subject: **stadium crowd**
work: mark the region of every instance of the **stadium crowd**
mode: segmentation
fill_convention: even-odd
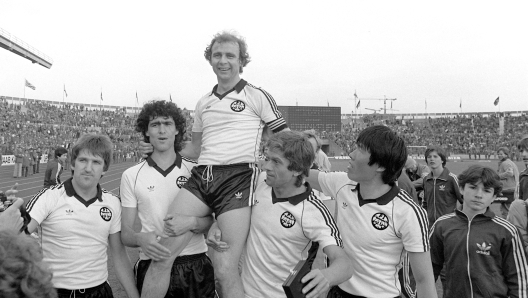
[[[117,109],[113,111],[94,109],[90,110],[81,105],[71,105],[57,106],[45,101],[30,101],[22,104],[10,103],[3,98],[0,102],[0,153],[6,155],[14,155],[18,149],[23,152],[27,150],[38,151],[42,155],[52,154],[57,146],[68,148],[84,133],[101,133],[109,136],[115,147],[116,156],[131,156],[136,153],[136,147],[141,136],[134,131],[135,116],[128,114],[122,109]],[[192,118],[188,110],[184,110],[187,120],[187,128],[186,139],[190,139],[190,133],[192,125]],[[116,157],[115,162],[120,160]]]
[[[343,124],[341,131],[328,136],[348,154],[353,150],[358,129],[382,123],[386,124],[401,135],[409,146],[423,146],[438,145],[443,147],[451,154],[467,154],[471,159],[490,158],[500,146],[510,148],[511,155],[516,161],[520,160],[520,155],[513,140],[518,140],[520,136],[528,130],[528,115],[513,115],[506,113],[504,117],[504,129],[503,134],[499,134],[499,128],[500,122],[498,114],[490,114],[485,117],[481,114],[475,114],[471,116],[459,115],[461,116],[420,119],[385,119],[379,114],[367,115],[356,123]]]

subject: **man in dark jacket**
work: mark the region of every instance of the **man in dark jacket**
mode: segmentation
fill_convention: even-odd
[[[61,183],[60,176],[62,173],[65,162],[68,156],[66,148],[61,147],[57,147],[59,148],[55,149],[54,159],[48,162],[45,174],[44,181],[44,187],[47,188]]]

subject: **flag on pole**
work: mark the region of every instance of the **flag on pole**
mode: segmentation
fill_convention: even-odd
[[[173,101],[170,93],[169,98],[170,96],[170,102],[172,102]]]
[[[460,98],[460,106],[458,107],[462,108],[462,100]]]
[[[354,97],[357,98],[358,98],[357,93],[356,95],[356,91],[355,89]]]
[[[37,88],[29,82],[28,82],[26,78],[25,83],[25,87],[32,88],[30,89],[34,90]]]
[[[68,96],[65,88],[65,84],[64,87],[64,92],[66,96],[67,98]]]
[[[101,101],[103,101],[103,97],[102,92],[101,90]]]
[[[425,109],[427,109],[427,101],[425,99]]]
[[[356,108],[357,110],[360,106],[360,100],[359,100],[356,106]]]
[[[494,104],[496,107],[499,103],[499,98],[498,96],[494,102]]]
[[[139,103],[137,92],[136,90],[136,102]]]

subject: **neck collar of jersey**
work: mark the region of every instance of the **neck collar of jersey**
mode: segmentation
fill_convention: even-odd
[[[97,193],[95,197],[89,200],[86,200],[77,194],[74,188],[72,183],[73,177],[64,182],[64,185],[66,193],[69,197],[74,197],[82,203],[87,207],[91,204],[98,200],[102,203],[102,190],[99,184],[97,184]]]
[[[218,94],[217,92],[218,84],[214,86],[212,91],[211,94],[211,95],[215,95],[220,99],[224,98],[226,95],[234,91],[235,91],[238,93],[240,93],[246,85],[248,83],[243,79],[241,79],[232,89],[228,91],[223,94]]]
[[[176,167],[181,168],[182,159],[181,155],[177,152],[176,153],[176,158],[174,162],[170,167],[165,170],[162,170],[152,158],[151,156],[148,156],[146,160],[149,166],[153,167],[161,174],[165,177]]]
[[[364,205],[365,204],[373,203],[377,203],[379,205],[385,205],[392,201],[397,195],[400,191],[399,187],[394,184],[388,184],[392,186],[390,190],[386,193],[379,197],[374,200],[366,200],[362,198],[360,191],[360,184],[358,183],[355,187],[355,191],[357,192],[358,200],[360,207]]]
[[[283,202],[288,202],[292,204],[292,205],[296,205],[298,204],[309,197],[312,191],[312,189],[308,182],[305,182],[306,191],[300,194],[292,196],[293,197],[283,198],[277,198],[272,188],[272,191],[271,189],[272,197],[272,202],[273,204]]]

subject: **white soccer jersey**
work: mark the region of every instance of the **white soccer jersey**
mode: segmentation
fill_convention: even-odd
[[[233,89],[222,97],[216,94],[216,87],[200,99],[196,105],[193,132],[202,132],[202,145],[198,163],[202,165],[221,165],[241,163],[256,163],[262,134],[265,124],[273,131],[279,131],[287,127],[285,122],[272,96],[262,89],[249,84],[241,79]]]
[[[256,298],[261,297],[286,297],[282,285],[299,260],[306,259],[312,241],[316,241],[323,248],[329,245],[342,246],[342,241],[335,222],[327,208],[314,194],[310,186],[306,184],[307,188],[306,192],[287,199],[280,199],[276,198],[271,187],[265,183],[266,173],[261,173],[259,177],[255,195],[256,200],[252,208],[250,231],[248,236],[242,269],[242,281],[246,297]]]
[[[94,287],[106,281],[108,277],[107,266],[107,252],[109,235],[121,231],[121,205],[118,197],[98,186],[98,195],[87,202],[75,193],[71,178],[63,183],[41,191],[28,202],[27,209],[31,217],[41,225],[41,243],[43,254],[43,261],[48,264],[53,275],[52,282],[55,288],[78,289]]]
[[[172,202],[176,197],[181,188],[187,181],[191,174],[191,170],[197,163],[178,154],[174,164],[165,171],[158,167],[151,157],[126,170],[122,175],[120,191],[120,195],[123,207],[137,208],[142,227],[141,232],[154,232],[159,235],[163,234],[164,221],[163,221]],[[203,234],[193,234],[193,236],[180,255],[191,255],[206,252],[207,248]],[[150,259],[140,249],[140,259],[145,260]]]
[[[319,182],[324,193],[336,199],[336,221],[340,230],[343,234],[344,248],[350,258],[353,275],[349,280],[339,285],[342,290],[355,295],[369,297],[395,297],[401,295],[398,273],[405,251],[414,252],[422,252],[429,251],[428,228],[427,217],[424,209],[417,205],[407,193],[395,186],[386,194],[375,200],[363,200],[360,195],[359,190],[360,185],[348,179],[347,173],[319,173]]]

